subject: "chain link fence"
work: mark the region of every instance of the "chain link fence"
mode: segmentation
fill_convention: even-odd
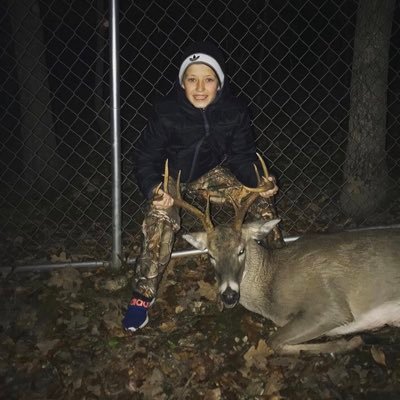
[[[135,184],[130,157],[136,141],[144,128],[154,99],[170,90],[176,78],[182,48],[194,40],[210,40],[219,43],[227,58],[227,71],[235,93],[246,100],[251,113],[258,147],[280,184],[277,206],[288,234],[342,227],[350,224],[339,205],[339,195],[343,186],[343,169],[348,132],[353,47],[358,3],[350,0],[324,1],[285,1],[237,0],[227,1],[141,0],[121,2],[120,24],[122,212],[124,254],[128,254],[133,242],[138,239],[143,215],[144,201]],[[6,266],[63,261],[105,260],[110,258],[112,220],[111,193],[111,171],[108,4],[105,0],[8,0],[0,4],[0,120],[1,138],[0,149],[1,265]],[[386,148],[391,190],[398,196],[400,164],[400,9],[398,1],[394,12],[389,55]],[[400,206],[395,196],[372,215],[357,224],[391,224],[400,220]],[[193,229],[195,222],[186,216],[185,229]],[[227,210],[220,208],[215,211],[226,217]]]

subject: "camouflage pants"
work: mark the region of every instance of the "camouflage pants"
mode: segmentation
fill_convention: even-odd
[[[170,259],[176,232],[180,229],[181,222],[179,208],[175,206],[167,210],[155,209],[150,201],[142,226],[143,239],[141,253],[137,261],[136,268],[134,290],[149,298],[155,298],[163,274]],[[211,193],[210,202],[222,203],[228,194],[235,196],[235,191],[240,191],[241,185],[233,174],[223,166],[218,166],[197,180],[188,184],[182,184],[182,192],[197,197],[205,197],[206,193]],[[259,196],[249,210],[249,214],[258,219],[270,220],[278,216],[272,199],[267,199]],[[279,228],[275,227],[266,240],[269,247],[278,248],[284,245],[283,238]],[[170,177],[169,186],[169,193],[176,195],[176,181]]]

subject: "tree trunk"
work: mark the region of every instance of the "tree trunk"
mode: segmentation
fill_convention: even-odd
[[[391,29],[395,0],[359,0],[354,46],[352,73],[349,125],[349,134],[344,171],[344,186],[340,198],[342,210],[350,216],[359,219],[367,216],[377,208],[383,201],[387,193],[388,183],[388,175],[386,161],[385,139],[386,135],[387,91],[387,84],[389,49]]]
[[[48,76],[49,72],[46,64],[44,36],[41,21],[39,4],[37,0],[9,0],[9,9],[13,33],[16,62],[16,68],[19,86],[19,102],[21,110],[21,137],[23,144],[23,172],[26,183],[40,191],[48,188],[49,184],[57,177],[57,160],[55,156],[56,140],[53,130],[53,119],[51,109],[51,96],[49,88]]]

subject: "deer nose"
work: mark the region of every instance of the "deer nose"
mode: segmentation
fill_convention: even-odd
[[[221,298],[224,304],[227,308],[231,308],[235,306],[238,303],[239,299],[239,293],[229,287],[221,294]]]

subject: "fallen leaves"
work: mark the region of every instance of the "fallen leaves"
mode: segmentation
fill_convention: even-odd
[[[380,365],[387,367],[385,354],[382,349],[374,345],[372,346],[371,347],[371,354],[375,362]]]
[[[143,394],[145,400],[162,400],[167,399],[167,395],[164,392],[163,388],[164,376],[162,372],[158,368],[154,368],[146,378],[142,386],[140,387],[139,392]]]
[[[71,268],[66,268],[59,271],[55,271],[51,272],[50,278],[47,282],[48,286],[62,289],[66,291],[77,291],[80,289],[82,282],[81,274],[77,269]]]
[[[205,399],[210,400],[221,400],[222,396],[222,393],[221,388],[213,388],[215,389],[210,389],[206,391],[205,395]]]
[[[32,330],[35,326],[37,322],[38,318],[38,314],[37,311],[34,306],[30,304],[26,304],[19,312],[15,317],[15,327],[16,327],[18,331],[28,331]]]
[[[107,279],[102,285],[105,290],[108,291],[112,292],[120,290],[125,287],[129,284],[129,281],[126,276],[119,276],[121,277]]]
[[[60,343],[60,339],[52,339],[48,340],[44,340],[40,342],[37,343],[36,346],[45,357],[51,350],[52,350]]]
[[[164,333],[170,333],[174,332],[177,328],[176,322],[173,320],[167,320],[169,321],[162,322],[160,326],[159,327],[160,331]]]
[[[244,376],[248,376],[253,366],[254,367],[260,370],[266,369],[268,362],[268,358],[273,354],[273,350],[268,346],[265,340],[260,339],[256,345],[252,345],[249,349],[244,355],[245,364],[242,368],[241,371]]]
[[[68,324],[67,329],[70,331],[82,330],[86,330],[88,327],[89,321],[89,317],[85,316],[82,312],[75,313],[77,314],[72,315],[68,321]]]
[[[121,325],[122,315],[114,310],[110,310],[106,311],[99,320],[100,323],[101,321],[106,330],[109,335],[114,336],[124,336],[125,334],[121,328]]]
[[[51,254],[50,256],[50,260],[52,263],[63,262],[71,261],[70,260],[67,256],[65,251],[61,251],[58,255],[56,254]]]
[[[199,287],[198,292],[200,296],[212,302],[216,301],[217,297],[217,291],[216,286],[204,281],[205,280],[202,280],[197,282],[197,283]]]
[[[4,309],[0,326],[0,376],[0,387],[5,398],[17,398],[21,400],[62,398],[68,400],[113,398],[118,399],[225,400],[265,400],[317,398],[322,399],[356,397],[361,393],[383,390],[394,393],[399,390],[400,354],[397,348],[380,346],[366,347],[343,356],[316,356],[282,357],[273,354],[267,339],[271,324],[240,306],[220,313],[216,307],[217,290],[212,280],[207,277],[208,266],[202,261],[197,264],[191,260],[190,265],[175,263],[164,284],[164,290],[150,310],[150,321],[146,328],[132,335],[126,334],[121,328],[122,315],[129,299],[131,277],[128,273],[122,276],[100,269],[89,273],[69,268],[42,275],[27,277],[20,276],[2,292]],[[399,330],[390,330],[386,334],[394,344]]]

